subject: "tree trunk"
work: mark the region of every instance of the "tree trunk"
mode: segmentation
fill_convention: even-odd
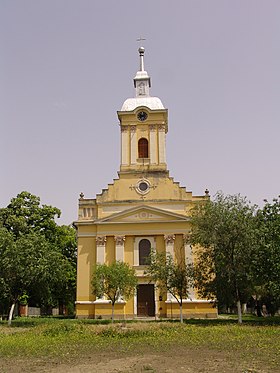
[[[238,298],[237,303],[238,319],[238,324],[242,324],[242,309],[240,300]]]
[[[11,307],[10,310],[8,320],[8,326],[11,326],[12,319],[13,315],[16,302],[13,302]]]
[[[111,320],[112,318],[112,324],[114,321],[114,303],[112,303],[112,315]]]
[[[182,310],[183,306],[181,301],[180,306],[180,322],[183,323],[183,308]]]
[[[242,314],[246,314],[247,312],[247,305],[248,304],[244,303],[242,305]]]
[[[262,301],[258,300],[256,302],[257,315],[258,317],[262,317],[261,307],[262,308],[261,302]]]

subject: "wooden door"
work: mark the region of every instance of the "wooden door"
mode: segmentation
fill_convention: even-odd
[[[138,284],[137,293],[137,316],[147,317],[150,316],[155,316],[155,302],[154,285],[152,284],[143,284],[139,285]]]

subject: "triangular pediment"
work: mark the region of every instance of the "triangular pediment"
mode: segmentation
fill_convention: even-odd
[[[168,211],[143,205],[138,207],[133,208],[117,213],[111,215],[111,216],[98,220],[94,223],[100,224],[113,223],[130,223],[153,222],[176,222],[189,221],[189,218],[185,216]]]

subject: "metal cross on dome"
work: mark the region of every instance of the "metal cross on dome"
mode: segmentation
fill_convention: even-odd
[[[146,41],[146,39],[141,37],[140,35],[140,39],[139,37],[136,41],[141,43],[142,45],[142,41]]]

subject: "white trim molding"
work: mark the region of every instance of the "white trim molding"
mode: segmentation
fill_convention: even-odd
[[[98,299],[94,301],[93,304],[111,304],[111,300],[102,299]],[[126,301],[120,300],[118,301],[116,301],[115,304],[126,304]]]
[[[183,298],[182,303],[212,303],[215,301],[213,300],[204,300],[192,299],[194,300],[188,299],[184,299]],[[165,303],[178,303],[176,299],[174,300],[176,301],[172,300],[166,300]]]
[[[156,242],[154,237],[148,236],[136,236],[134,242],[134,253],[133,266],[139,266],[139,243],[142,239],[146,239],[150,241],[151,245],[151,249],[157,250],[156,249]]]

